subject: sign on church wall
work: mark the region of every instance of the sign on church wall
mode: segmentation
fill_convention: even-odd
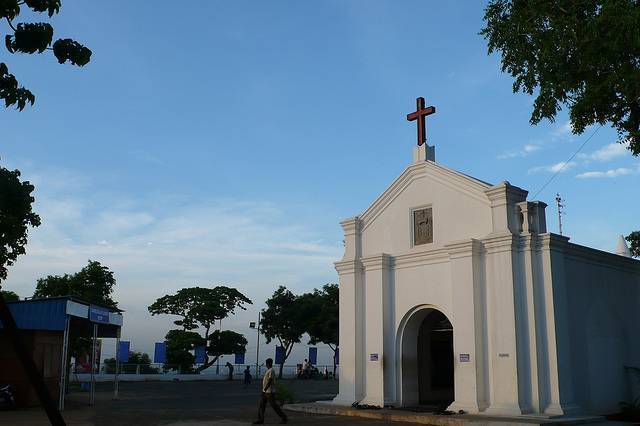
[[[420,245],[434,242],[433,241],[433,225],[432,208],[424,208],[413,210],[413,233],[414,245]]]

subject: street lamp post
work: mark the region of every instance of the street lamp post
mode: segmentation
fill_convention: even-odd
[[[220,356],[218,356],[216,363],[216,376],[219,375],[220,361]],[[222,319],[220,319],[219,322],[219,331],[221,331],[221,327]]]
[[[256,355],[256,378],[260,377],[259,376],[259,348],[260,342],[259,344],[260,338],[260,318],[261,313],[259,311],[258,318],[257,327],[256,327],[256,323],[250,322],[250,328],[255,328],[257,329],[257,336]]]

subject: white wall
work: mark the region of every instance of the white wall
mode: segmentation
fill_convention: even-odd
[[[620,411],[619,403],[623,401],[631,402],[629,378],[624,365],[640,367],[640,262],[619,256],[570,244],[565,257],[569,310],[571,361],[576,402],[590,412],[600,414]]]

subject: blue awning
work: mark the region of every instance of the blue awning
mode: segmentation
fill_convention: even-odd
[[[19,329],[28,330],[64,331],[66,318],[67,315],[82,318],[92,322],[97,322],[118,327],[122,327],[122,315],[117,310],[102,308],[98,308],[80,300],[69,297],[54,297],[56,298],[35,299],[11,302],[7,304]],[[91,311],[101,311],[100,321],[96,320],[96,315],[91,315]],[[0,328],[3,328],[2,322],[0,320]]]

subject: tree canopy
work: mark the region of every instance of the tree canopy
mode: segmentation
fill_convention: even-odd
[[[202,345],[206,343],[207,347],[204,364],[197,369],[201,371],[212,365],[221,354],[244,352],[247,342],[242,335],[229,331],[216,331],[210,335],[210,331],[215,322],[223,319],[234,313],[236,309],[246,310],[245,304],[252,304],[251,300],[234,288],[223,286],[217,286],[213,288],[193,287],[180,289],[173,295],[164,295],[147,308],[152,315],[167,314],[180,316],[182,319],[175,320],[174,324],[181,326],[184,330],[171,330],[167,336],[167,352],[169,352],[169,340],[170,336],[176,343],[171,343],[175,347],[176,359],[180,359],[180,367],[185,369],[187,364],[191,367],[196,359],[188,358],[185,352],[192,350],[196,345]],[[189,331],[204,327],[204,338],[199,333]],[[196,344],[195,335],[202,339]],[[214,356],[211,360],[208,355]],[[177,333],[181,331],[185,333]]]
[[[20,173],[17,169],[12,171],[0,166],[0,281],[7,279],[7,267],[12,266],[19,255],[25,254],[29,226],[36,227],[40,225],[40,217],[32,210],[34,186],[27,181],[20,181]]]
[[[0,19],[7,22],[9,33],[5,35],[5,46],[9,53],[41,54],[47,51],[52,51],[59,63],[69,62],[74,65],[83,66],[89,63],[92,54],[91,50],[74,40],[67,38],[53,41],[54,31],[52,25],[46,22],[29,23],[15,22],[24,8],[36,13],[46,13],[50,19],[59,12],[61,5],[61,0],[0,0]],[[33,105],[35,101],[35,95],[30,91],[19,84],[15,76],[9,72],[8,66],[4,63],[0,63],[0,99],[4,100],[6,108],[15,104],[19,110],[23,110],[28,103]]]
[[[308,321],[310,317],[309,310],[312,306],[308,300],[295,295],[284,286],[280,286],[266,302],[267,308],[262,311],[262,316],[260,328],[266,339],[267,345],[273,340],[277,340],[280,346],[284,347],[284,356],[280,364],[279,377],[282,377],[282,371],[284,363],[289,356],[294,345],[300,342],[303,335],[307,330],[308,326]]]
[[[334,351],[339,342],[338,328],[339,326],[339,288],[337,284],[325,284],[321,290],[314,289],[313,293],[308,293],[310,299],[313,306],[311,309],[312,315],[308,323],[308,328],[307,332],[310,337],[310,344],[324,343],[330,346]]]
[[[170,330],[165,337],[166,347],[166,360],[165,369],[175,369],[185,373],[193,371],[193,366],[195,362],[195,357],[191,352],[198,346],[204,344],[205,341],[199,333],[191,331],[176,329],[178,330]]]
[[[8,302],[13,301],[19,301],[20,299],[19,295],[12,291],[10,291],[0,290],[0,293],[4,300]]]
[[[635,231],[626,237],[626,239],[630,244],[630,249],[632,256],[636,257],[640,257],[640,231]]]
[[[233,331],[225,330],[220,331],[216,330],[208,337],[207,348],[207,354],[212,356],[211,364],[215,363],[219,357],[225,354],[230,354],[243,353],[246,351],[247,339],[242,335]]]
[[[309,344],[314,345],[321,343],[327,344],[334,353],[333,357],[334,375],[336,370],[336,358],[339,341],[339,288],[337,284],[326,284],[320,289],[315,289],[310,293],[306,293],[300,296],[301,304],[304,305],[303,309],[307,316],[306,323],[306,331],[309,336]]]
[[[573,132],[580,135],[588,125],[610,123],[618,132],[621,142],[628,141],[632,155],[640,155],[640,30],[640,3],[636,0],[594,0],[572,1],[522,0],[491,0],[486,8],[484,18],[486,25],[480,33],[487,39],[489,53],[500,52],[503,71],[514,77],[513,91],[536,95],[530,121],[534,125],[544,119],[553,120],[563,105],[568,107]]]
[[[195,287],[179,289],[175,295],[164,295],[147,308],[152,315],[167,314],[180,316],[182,319],[174,321],[175,325],[181,326],[186,330],[192,330],[202,326],[207,330],[218,320],[223,319],[234,313],[236,308],[246,310],[244,304],[252,304],[251,300],[234,288],[223,286],[217,286],[213,288]]]
[[[112,271],[107,267],[96,261],[89,260],[87,266],[83,267],[79,272],[72,274],[66,274],[61,276],[51,275],[44,278],[38,279],[35,291],[33,297],[38,298],[43,298],[61,296],[73,296],[95,304],[116,308],[117,304],[112,297],[113,291],[116,281]]]

